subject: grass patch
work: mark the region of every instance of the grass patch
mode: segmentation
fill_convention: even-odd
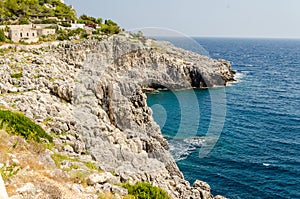
[[[19,79],[23,76],[22,72],[20,73],[18,73],[10,74],[11,78]]]
[[[2,176],[4,180],[6,180],[13,176],[14,175],[16,175],[20,169],[16,164],[14,164],[10,166],[4,166],[0,168],[0,173]]]
[[[37,142],[41,142],[41,139],[45,139],[49,141],[49,142],[53,142],[53,138],[44,131],[40,126],[36,124],[24,115],[22,113],[12,112],[8,110],[0,110],[0,128],[5,128],[7,132],[15,135],[19,135],[23,137],[27,140],[33,140]]]
[[[60,167],[62,162],[66,160],[66,161],[82,163],[88,168],[95,171],[102,172],[102,170],[98,168],[96,164],[93,162],[86,162],[78,160],[78,158],[74,158],[67,156],[56,153],[55,153],[51,155],[51,157],[54,161],[57,166]],[[66,170],[70,170],[77,169],[80,167],[78,165],[74,164],[68,169]]]
[[[50,117],[46,117],[43,122],[44,125],[48,125],[49,123],[53,122],[53,119]]]
[[[72,173],[71,174],[71,178],[74,183],[78,183],[84,185],[82,186],[87,187],[87,180],[88,174],[86,172],[79,170],[76,171]]]
[[[93,162],[84,162],[85,166],[89,168],[90,170],[94,170],[100,172],[102,172],[101,168],[100,170],[98,166],[97,168],[97,165]]]
[[[60,166],[62,161],[66,160],[70,160],[71,159],[67,156],[62,155],[57,153],[55,153],[51,155],[51,157],[54,161],[57,166]]]
[[[170,199],[170,198],[166,192],[160,188],[154,186],[147,182],[138,182],[133,185],[129,184],[130,183],[122,184],[122,186],[128,190],[129,195],[131,195],[138,199]]]

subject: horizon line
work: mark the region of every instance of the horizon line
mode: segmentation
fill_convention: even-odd
[[[189,37],[196,38],[205,38],[228,39],[279,39],[296,40],[300,40],[300,37],[283,37],[261,36],[218,36],[196,35],[189,35]],[[168,35],[147,35],[147,37],[184,37],[184,36]]]

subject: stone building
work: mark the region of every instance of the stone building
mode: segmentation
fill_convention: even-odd
[[[11,25],[9,28],[9,32],[8,37],[14,42],[18,42],[21,40],[25,40],[29,42],[34,42],[38,41],[37,30],[32,28],[34,27],[31,25]]]
[[[41,26],[32,24],[28,24],[30,25],[13,25],[9,26],[9,30],[8,37],[14,42],[24,41],[27,42],[36,42],[39,40],[39,36],[46,35],[55,34],[55,29],[53,28],[45,28]]]

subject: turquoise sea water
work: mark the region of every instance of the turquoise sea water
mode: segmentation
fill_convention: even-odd
[[[148,94],[148,104],[153,110],[155,119],[160,126],[165,137],[169,140],[171,151],[186,179],[191,183],[198,178],[211,184],[213,194],[220,194],[230,198],[300,198],[300,40],[252,39],[229,39],[195,38],[209,53],[211,57],[226,59],[232,62],[233,69],[237,71],[239,81],[227,87],[207,90],[190,90],[174,92],[168,91],[162,91],[158,94]],[[205,137],[211,123],[216,122],[217,116],[212,120],[212,107],[215,103],[213,99],[215,95],[225,96],[226,100],[225,111],[225,120],[219,139],[210,154],[204,158],[199,158],[199,151],[203,143],[216,137]]]

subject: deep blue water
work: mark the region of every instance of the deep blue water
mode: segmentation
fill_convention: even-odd
[[[230,198],[300,198],[300,40],[256,39],[231,39],[197,38],[196,41],[202,45],[209,53],[211,57],[225,59],[231,61],[233,69],[237,71],[239,81],[225,88],[221,88],[205,90],[190,90],[174,92],[168,91],[162,91],[158,94],[148,94],[148,105],[152,107],[155,119],[162,129],[164,136],[168,139],[171,146],[171,151],[186,179],[192,184],[197,178],[207,182],[211,185],[213,195],[220,194]],[[208,156],[203,158],[198,156],[201,144],[209,140],[216,140],[216,136],[205,137],[211,124],[222,123],[223,118],[225,121],[220,136],[215,146]],[[212,113],[212,108],[216,103],[226,114],[224,119],[222,113]]]

